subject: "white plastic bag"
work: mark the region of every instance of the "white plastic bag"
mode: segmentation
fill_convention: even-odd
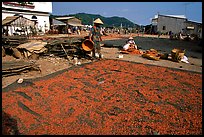
[[[182,57],[181,62],[188,63],[189,63],[188,60],[189,59],[185,56],[183,56],[183,59]]]

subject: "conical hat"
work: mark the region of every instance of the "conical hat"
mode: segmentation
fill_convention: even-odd
[[[99,24],[103,24],[103,22],[99,19],[101,18],[98,18],[93,22]]]
[[[130,40],[134,39],[132,38],[134,37],[129,37]]]

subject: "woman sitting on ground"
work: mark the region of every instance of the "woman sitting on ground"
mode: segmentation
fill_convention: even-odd
[[[136,49],[137,49],[137,45],[136,45],[134,40],[133,37],[129,37],[128,41],[127,42],[123,47],[123,50]]]

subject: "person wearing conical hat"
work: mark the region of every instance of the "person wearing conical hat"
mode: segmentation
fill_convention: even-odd
[[[93,58],[97,57],[95,56],[96,52],[99,54],[99,58],[102,58],[101,49],[100,43],[102,40],[101,35],[102,37],[101,30],[101,25],[103,25],[103,23],[100,18],[97,18],[97,19],[93,21],[94,25],[91,30],[89,34],[89,39],[93,41],[94,43],[94,47],[92,51],[92,56]]]
[[[137,45],[136,45],[134,40],[133,37],[129,37],[126,43],[123,47],[123,50],[128,50],[129,48],[133,48],[137,49]]]

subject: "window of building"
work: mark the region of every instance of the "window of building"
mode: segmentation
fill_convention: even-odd
[[[163,30],[166,30],[166,26],[163,26]]]
[[[37,20],[37,18],[34,14],[32,17],[33,20]]]

